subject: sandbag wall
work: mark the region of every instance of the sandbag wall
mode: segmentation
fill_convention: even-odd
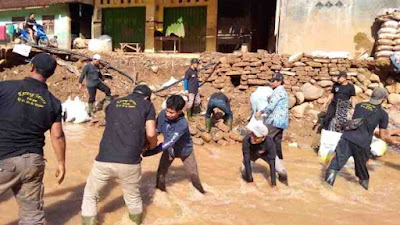
[[[384,12],[376,18],[381,27],[378,31],[378,39],[376,40],[375,57],[376,59],[383,58],[388,58],[396,53],[400,54],[400,11],[393,9],[392,10],[388,10]]]

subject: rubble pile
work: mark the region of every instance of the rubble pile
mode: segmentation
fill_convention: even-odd
[[[386,9],[381,12],[376,19],[380,25],[380,29],[378,31],[376,43],[376,47],[375,56],[376,59],[384,58],[388,58],[394,54],[400,54],[400,9]]]

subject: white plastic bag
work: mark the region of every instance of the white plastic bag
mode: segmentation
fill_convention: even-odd
[[[67,116],[66,117],[65,122],[72,122],[76,124],[83,123],[89,121],[91,119],[86,109],[86,103],[82,102],[77,96],[73,101],[70,97],[62,104],[62,108],[63,114]]]

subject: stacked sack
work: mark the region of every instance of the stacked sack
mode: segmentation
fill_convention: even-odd
[[[378,37],[376,50],[375,54],[375,58],[379,59],[380,58],[388,58],[394,54],[399,53],[400,53],[400,25],[399,21],[393,20],[389,20],[385,22],[384,22],[378,32]]]

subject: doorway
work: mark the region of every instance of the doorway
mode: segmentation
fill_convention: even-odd
[[[250,51],[255,52],[259,49],[267,50],[269,52],[275,52],[275,45],[276,41],[275,32],[275,24],[277,0],[265,0],[261,1],[257,0],[219,0],[218,5],[218,25],[217,48],[219,52],[229,53],[240,49],[242,45],[246,45]]]

